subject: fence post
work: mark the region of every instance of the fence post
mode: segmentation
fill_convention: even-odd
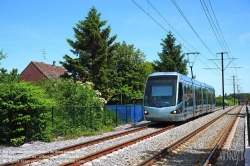
[[[142,116],[143,122],[145,120],[144,116],[144,112],[143,105],[141,107],[142,112]]]
[[[75,106],[73,104],[73,126],[75,127],[76,126],[76,122],[74,121],[76,121],[75,114]]]
[[[117,104],[116,106],[116,128],[118,125],[118,118],[117,115],[118,117],[118,113]]]
[[[134,106],[134,124],[136,124],[136,112],[135,103]]]
[[[54,106],[52,106],[52,127],[54,127]]]
[[[92,112],[91,111],[92,111],[91,107],[92,108],[90,105],[90,128],[92,129]]]
[[[249,114],[247,105],[246,105],[247,119],[247,124],[248,138],[248,147],[250,144],[250,135],[249,122]]]
[[[127,110],[127,103],[126,105],[126,125],[128,122],[128,116],[127,113],[128,115]]]
[[[105,104],[104,107],[104,123],[106,126],[106,113]]]

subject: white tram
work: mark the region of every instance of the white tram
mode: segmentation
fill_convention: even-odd
[[[190,118],[214,111],[215,105],[215,91],[213,87],[203,83],[179,73],[175,72],[157,72],[148,76],[145,87],[143,103],[145,119],[149,121],[160,122],[171,122],[184,121]]]

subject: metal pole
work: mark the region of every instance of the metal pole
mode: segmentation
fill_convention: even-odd
[[[225,109],[224,98],[224,65],[223,61],[224,63],[223,56],[223,52],[221,52],[222,58],[222,98],[223,96],[222,100],[223,98],[222,104],[223,102],[223,111]]]
[[[249,116],[248,107],[246,105],[247,118],[247,123],[248,137],[248,147],[250,144],[250,135],[249,122]]]
[[[196,56],[200,53],[198,52],[189,52],[191,53],[186,53],[188,56],[189,65],[191,69],[191,74],[192,78],[194,78],[192,68],[194,63],[195,62],[190,62],[189,58],[189,54],[195,54]],[[194,61],[195,61],[196,57],[195,57]]]
[[[233,76],[233,81],[234,93],[234,106],[235,104],[235,81],[234,77],[236,76]]]
[[[193,75],[192,66],[190,66],[191,70],[191,74],[192,78],[194,78]]]

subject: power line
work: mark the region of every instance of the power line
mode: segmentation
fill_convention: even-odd
[[[187,18],[178,5],[175,1],[176,0],[172,0],[172,1],[176,7],[183,17],[194,32],[199,39],[200,39],[203,44],[210,52],[214,57],[215,55],[214,54],[208,47],[200,37],[191,24],[188,20]],[[219,42],[220,43],[219,39],[217,37],[217,39]],[[211,28],[212,26],[210,22]],[[214,33],[216,34],[215,31]]]
[[[148,1],[148,5],[149,3],[150,5],[161,17],[174,31],[184,40],[187,44],[195,50],[189,43],[189,42],[186,41],[177,31],[178,30],[174,30],[176,29],[163,17],[160,13],[149,1],[150,0],[146,0]]]
[[[147,12],[138,4],[133,0],[132,0],[143,12],[144,10],[144,14],[145,13],[155,22],[164,30],[167,32],[169,32],[158,22]],[[179,39],[176,39],[179,43],[189,51],[190,51],[186,46],[179,41],[177,40]]]
[[[180,37],[191,47],[196,51],[198,51],[194,49],[177,31],[160,13],[149,1],[150,0],[147,0],[150,5],[161,17],[161,19],[162,17],[164,21],[167,22],[167,23]],[[145,13],[153,20],[162,28],[166,31],[168,31],[158,22],[147,12],[138,4],[133,0],[132,0],[134,3],[135,4]],[[208,67],[206,63],[204,63],[201,59],[197,58],[198,60],[206,66]],[[179,41],[176,39],[180,44],[184,46],[188,51],[191,52],[189,49],[186,48],[188,47],[185,47],[185,45],[184,45]],[[201,54],[200,54],[205,60],[207,58],[205,57]],[[220,76],[218,74],[213,71],[219,78]],[[149,11],[149,8],[148,9]]]
[[[211,4],[210,0],[208,0],[212,11],[217,24],[219,30],[223,39],[228,51],[229,51],[230,55],[231,53],[228,47],[225,39],[222,32],[218,22],[215,14]]]
[[[218,41],[221,47],[224,51],[226,51],[225,47],[224,47],[224,43],[223,42],[221,43],[221,41],[220,41],[221,40],[220,34],[218,33],[218,31],[210,14],[210,13],[207,7],[205,2],[204,2],[204,0],[203,0],[203,3],[202,3],[202,1],[200,0],[201,4],[204,11],[209,22],[210,25],[217,39],[217,41]],[[215,28],[215,30],[214,30],[213,26],[212,26],[211,21],[212,21],[213,24]],[[217,34],[216,33],[215,30],[217,31]],[[204,8],[204,6],[206,7]],[[212,20],[210,21],[210,19]],[[210,16],[210,19],[209,19]],[[203,4],[204,3],[204,5]],[[205,9],[206,8],[206,10]],[[207,12],[206,11],[207,10]],[[218,36],[217,35],[218,34]],[[218,37],[219,36],[219,38]],[[220,38],[220,40],[219,39]],[[223,44],[223,45],[222,45]]]
[[[233,57],[228,47],[225,39],[222,32],[218,22],[217,19],[217,18],[214,11],[211,3],[210,0],[208,0],[209,4],[211,9],[216,23],[218,28],[216,28],[216,25],[215,25],[213,20],[207,7],[205,2],[204,1],[204,0],[203,1],[205,6],[209,14],[214,26],[215,27],[220,38],[225,50],[228,50],[226,51],[230,53],[228,55],[227,53],[228,59],[230,54],[231,54],[231,57]],[[237,75],[237,70],[235,70],[231,69],[233,73],[236,73]],[[217,29],[219,29],[219,33],[218,31]],[[236,64],[233,65],[236,66]],[[212,26],[211,23],[210,25]],[[202,2],[201,3],[202,5]]]
[[[176,0],[172,0],[172,1],[176,7],[183,17],[194,32],[196,35],[200,40],[203,44],[209,51],[214,57],[215,55],[211,50],[204,42],[200,37],[193,27],[184,14],[178,5],[175,1]]]

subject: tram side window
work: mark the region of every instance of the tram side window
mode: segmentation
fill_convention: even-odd
[[[199,90],[198,94],[199,92],[199,101],[198,99],[199,105],[201,105],[202,95],[202,89],[201,88],[197,89]]]
[[[211,92],[209,90],[208,95],[208,104],[211,104]]]
[[[182,102],[183,98],[183,94],[182,83],[179,83],[179,87],[178,98],[178,104]]]
[[[207,89],[203,88],[203,104],[207,104],[206,97],[207,93],[206,95],[206,90]]]
[[[186,101],[188,99],[187,92],[187,87],[188,86],[184,85],[184,100]]]
[[[213,92],[211,92],[211,106],[213,103]]]
[[[196,86],[195,89],[195,103],[197,107],[199,104],[199,90]]]
[[[193,106],[193,93],[192,86],[188,86],[187,89],[187,91],[188,95],[187,93],[188,98],[187,103],[188,101],[188,106]]]
[[[199,88],[199,105],[202,105],[202,88]]]
[[[188,86],[184,84],[184,96],[185,106],[188,106],[188,97],[189,99],[188,95],[188,93],[187,89],[188,91]]]
[[[213,104],[217,103],[216,102],[215,97],[215,92],[213,90]]]
[[[204,89],[200,88],[200,104],[203,105],[203,90]]]

